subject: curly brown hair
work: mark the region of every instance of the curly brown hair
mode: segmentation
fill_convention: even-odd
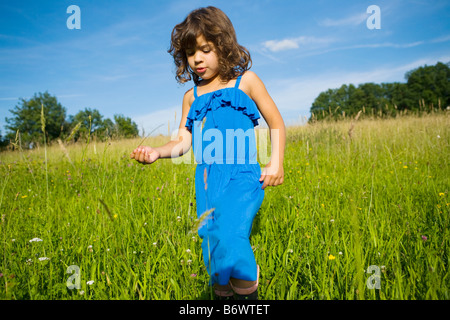
[[[236,34],[233,26],[230,20],[224,12],[215,7],[209,6],[210,7],[200,8],[193,11],[186,17],[184,21],[176,25],[172,31],[170,47],[168,52],[173,56],[176,68],[176,78],[179,83],[185,83],[192,79],[197,86],[201,79],[193,71],[189,66],[187,58],[186,51],[195,47],[197,37],[203,35],[207,41],[214,44],[218,58],[220,79],[227,82],[235,78],[247,70],[251,68],[251,59],[249,51],[244,47],[238,44]]]

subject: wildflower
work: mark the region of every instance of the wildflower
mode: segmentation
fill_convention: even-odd
[[[115,219],[119,216],[117,214],[114,214],[113,218]]]
[[[339,255],[343,255],[343,253],[341,252],[339,252]]]
[[[440,191],[439,196],[444,196],[446,194],[441,192]]]
[[[157,246],[157,242],[154,242],[153,245],[154,246],[156,247]]]
[[[194,273],[190,275],[192,278],[197,277],[197,274]]]
[[[335,260],[335,255],[334,257],[331,253],[328,257],[329,260]]]
[[[37,259],[40,261],[50,260],[48,259],[50,258],[45,257],[41,257]]]
[[[427,237],[424,235],[421,236],[421,237],[423,241],[427,241]]]
[[[409,167],[405,165],[402,167],[405,168],[405,169]]]
[[[288,249],[288,253],[293,253],[293,249]]]
[[[81,295],[84,295],[85,292],[82,290],[78,293]]]
[[[189,266],[192,262],[193,261],[189,259],[188,261],[187,259],[187,263]]]
[[[32,259],[27,259],[26,262],[29,266],[32,262]]]
[[[334,221],[334,219],[332,219],[329,221],[333,223]]]
[[[22,198],[27,198],[27,195],[25,195],[20,198],[24,199]]]
[[[178,217],[176,218],[178,222],[181,221],[181,217],[180,216],[176,216]]]
[[[87,281],[86,284],[88,285],[92,285],[94,282],[94,280],[89,280],[91,281]]]
[[[190,253],[191,251],[192,250],[188,249],[187,248],[186,253]]]
[[[38,238],[34,238],[28,241],[31,242],[37,242],[44,241],[42,239]]]

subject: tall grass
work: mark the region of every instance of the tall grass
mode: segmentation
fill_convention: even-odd
[[[267,189],[264,202],[255,220],[251,240],[257,262],[261,267],[260,299],[449,299],[449,275],[449,144],[450,138],[448,113],[421,117],[407,116],[386,120],[352,119],[331,123],[323,122],[288,128],[285,162],[285,184]],[[47,147],[47,160],[43,149],[0,153],[1,184],[0,189],[1,233],[0,298],[5,299],[210,299],[211,295],[198,236],[192,232],[198,223],[195,204],[194,165],[162,160],[146,167],[130,160],[129,153],[142,139],[83,144],[65,144]],[[80,267],[81,289],[67,289],[67,268],[72,265]],[[369,289],[367,282],[372,273],[368,273],[368,266],[377,266],[380,271],[380,289]],[[169,137],[148,137],[145,144],[156,145],[169,141]],[[43,241],[29,241],[37,237]]]

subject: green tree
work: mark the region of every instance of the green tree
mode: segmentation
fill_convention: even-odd
[[[8,144],[9,144],[7,139],[5,139],[2,135],[0,130],[0,150],[4,149]]]
[[[69,122],[72,130],[78,123],[81,123],[81,126],[74,136],[74,140],[76,141],[81,138],[86,138],[94,135],[98,136],[102,136],[105,130],[104,125],[103,117],[100,112],[96,109],[85,108],[84,110],[81,110],[73,116],[69,116]]]
[[[52,96],[47,92],[35,94],[32,98],[28,100],[21,98],[19,104],[13,109],[9,111],[14,115],[10,118],[5,118],[7,125],[5,126],[8,131],[7,136],[8,139],[14,139],[17,131],[19,130],[22,143],[38,142],[42,143],[44,139],[42,134],[41,115],[42,104],[44,108],[45,124],[45,130],[49,141],[59,137],[63,133],[66,115],[66,109],[58,102],[56,97]]]
[[[411,102],[410,109],[418,109],[422,100],[427,108],[432,104],[435,108],[439,107],[439,101],[442,109],[450,104],[450,62],[446,64],[439,62],[434,66],[425,66],[417,68],[406,73],[405,78],[406,78]]]
[[[421,105],[426,111],[431,107],[443,109],[450,105],[450,63],[443,63],[439,62],[434,66],[423,66],[405,73],[406,83],[384,83],[380,84],[372,83],[365,83],[361,84],[356,88],[353,84],[347,85],[343,85],[337,89],[329,89],[320,93],[313,103],[310,110],[314,117],[318,120],[325,118],[339,118],[343,111],[348,116],[356,115],[358,111],[365,110],[365,114],[383,115],[394,116],[399,109],[399,111],[407,109],[412,110],[418,110]]]
[[[138,132],[139,133],[137,124],[131,120],[131,118],[123,116],[124,115],[114,115],[115,127],[116,132],[119,137],[128,138],[132,138],[138,136]]]

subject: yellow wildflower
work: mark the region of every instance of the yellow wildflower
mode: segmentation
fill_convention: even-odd
[[[329,260],[335,260],[335,255],[334,257],[331,253],[328,257]]]

